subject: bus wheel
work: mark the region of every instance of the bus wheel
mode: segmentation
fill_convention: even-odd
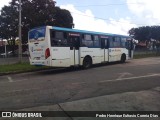
[[[83,63],[83,68],[85,68],[86,69],[91,67],[92,65],[92,59],[91,58],[87,56],[87,57],[84,58]]]
[[[121,63],[125,63],[126,59],[126,55],[124,54],[122,54],[121,59]]]

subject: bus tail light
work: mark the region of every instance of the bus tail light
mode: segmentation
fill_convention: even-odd
[[[48,59],[46,58],[50,57],[50,51],[48,47],[45,52],[45,58]]]

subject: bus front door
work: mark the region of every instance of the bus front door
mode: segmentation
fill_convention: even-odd
[[[128,54],[129,59],[132,58],[133,58],[133,44],[132,40],[128,39],[130,40],[127,40],[127,44]]]
[[[80,59],[79,58],[80,54],[79,54],[80,40],[80,36],[69,36],[70,50],[70,61],[71,65],[76,66],[74,65],[79,65],[80,63]]]

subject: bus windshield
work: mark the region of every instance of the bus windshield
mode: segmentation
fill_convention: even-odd
[[[39,38],[43,39],[42,38],[44,39],[45,35],[46,27],[41,27],[39,28],[34,29],[30,31],[29,32],[29,40],[41,40]]]

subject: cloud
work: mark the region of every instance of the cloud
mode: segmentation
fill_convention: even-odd
[[[8,5],[10,1],[11,3],[11,0],[10,0],[1,0],[0,9],[0,11],[3,6],[4,8],[4,5]]]
[[[158,22],[160,25],[160,17],[159,10],[160,0],[126,0],[129,9],[137,18],[140,22],[145,24],[148,25],[156,25]],[[130,3],[137,3],[135,4],[128,4]]]
[[[100,19],[96,18],[96,15],[95,17],[91,10],[87,9],[84,11],[80,11],[74,7],[74,5],[69,4],[67,5],[61,5],[60,7],[64,9],[66,9],[70,11],[74,20],[75,28],[76,29],[86,30],[93,31],[109,33],[120,34],[127,35],[128,30],[132,28],[132,27],[136,27],[136,25],[135,24],[131,24],[129,17],[118,19],[120,20],[116,20],[112,18],[106,19]]]

